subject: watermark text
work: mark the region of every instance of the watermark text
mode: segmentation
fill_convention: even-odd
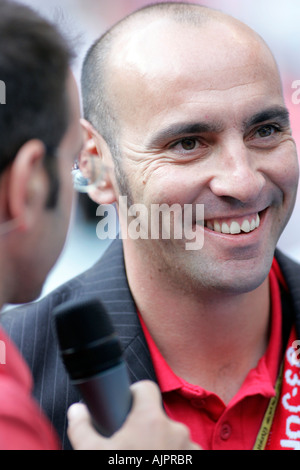
[[[292,88],[295,90],[292,95],[292,103],[296,105],[299,105],[300,103],[300,80],[294,80],[292,84]]]
[[[178,240],[185,240],[185,250],[198,250],[202,248],[204,243],[204,204],[199,204],[193,205],[188,203],[183,206],[179,204],[174,204],[170,206],[167,204],[151,204],[150,208],[143,204],[135,204],[128,206],[126,196],[120,196],[119,201],[119,209],[122,217],[125,221],[126,231],[119,234],[117,215],[115,208],[111,205],[101,205],[97,208],[96,215],[102,217],[96,228],[97,237],[102,240],[109,239],[115,239],[119,235],[121,239],[147,239],[156,240],[160,239],[167,240],[173,239]]]
[[[6,345],[4,341],[0,340],[0,365],[2,365],[6,364]]]

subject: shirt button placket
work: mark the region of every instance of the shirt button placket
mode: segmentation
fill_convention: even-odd
[[[225,423],[221,425],[220,432],[220,439],[224,441],[226,441],[230,438],[232,430],[230,425],[229,423]]]

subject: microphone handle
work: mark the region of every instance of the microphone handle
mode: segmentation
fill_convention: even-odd
[[[115,366],[110,368],[90,378],[78,380],[73,380],[72,384],[76,386],[79,390],[83,399],[89,410],[93,419],[93,423],[98,432],[104,436],[109,437],[121,427],[125,420],[131,408],[132,402],[132,397],[126,365],[124,361]]]

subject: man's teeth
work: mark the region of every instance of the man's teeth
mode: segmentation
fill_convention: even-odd
[[[237,221],[232,221],[228,223],[224,222],[213,221],[208,221],[206,225],[208,229],[221,233],[228,234],[240,234],[241,232],[248,233],[254,230],[259,227],[260,223],[260,218],[258,214],[257,214],[256,218],[248,219],[244,219],[240,225]]]

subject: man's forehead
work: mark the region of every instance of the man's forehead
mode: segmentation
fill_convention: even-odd
[[[146,96],[157,99],[164,98],[168,95],[173,95],[176,87],[176,94],[194,89],[197,93],[203,90],[221,90],[238,86],[244,86],[257,80],[262,80],[268,83],[266,90],[270,87],[281,94],[281,83],[276,64],[271,53],[265,44],[250,31],[243,32],[226,24],[221,24],[217,36],[215,27],[209,24],[199,28],[192,27],[187,31],[183,25],[163,19],[146,27],[124,40],[116,54],[112,54],[114,65],[110,79],[110,90],[122,105],[132,102],[137,106],[142,107]],[[177,95],[173,97],[177,100]]]
[[[116,69],[140,70],[141,74],[146,73],[153,68],[163,65],[164,61],[173,62],[173,72],[176,71],[176,60],[180,55],[184,55],[187,61],[191,58],[199,57],[200,60],[207,50],[216,52],[216,48],[222,51],[225,61],[229,51],[235,50],[239,52],[243,49],[247,51],[257,49],[258,45],[266,47],[258,35],[245,25],[225,16],[226,17],[203,22],[198,25],[186,23],[180,23],[168,17],[154,17],[153,21],[134,23],[128,29],[124,28],[116,38],[110,58],[110,64]],[[208,53],[206,59],[210,58]]]
[[[222,89],[228,76],[228,72],[233,71],[234,87],[238,82],[234,79],[239,77],[241,86],[254,80],[264,72],[264,80],[273,82],[280,92],[281,86],[280,79],[275,61],[267,46],[250,30],[243,31],[243,27],[233,28],[231,24],[221,23],[218,29],[214,23],[197,28],[192,25],[189,29],[184,25],[164,19],[161,19],[129,36],[120,44],[120,48],[112,55],[113,59],[110,80],[110,89],[121,103],[133,99],[141,100],[135,104],[141,106],[145,94],[153,93],[157,97],[170,89],[176,81],[182,90],[196,82],[204,89]]]

